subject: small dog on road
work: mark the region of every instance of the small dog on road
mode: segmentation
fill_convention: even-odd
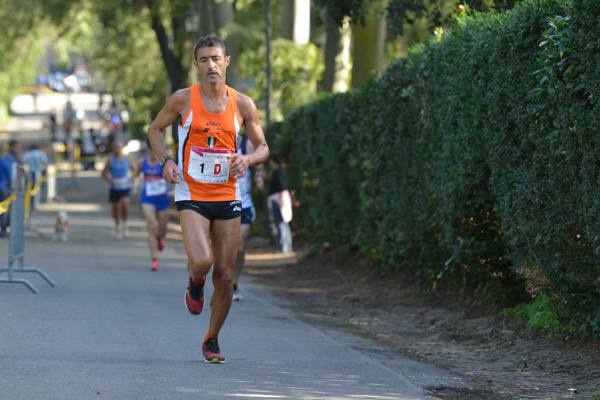
[[[58,212],[55,227],[55,239],[60,236],[61,240],[65,243],[68,239],[68,224],[69,226],[68,216],[67,212],[63,210]]]

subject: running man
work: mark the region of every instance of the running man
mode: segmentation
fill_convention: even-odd
[[[238,286],[238,282],[245,262],[245,247],[250,231],[251,225],[256,219],[256,212],[252,198],[252,177],[249,169],[245,174],[236,176],[240,188],[242,203],[242,207],[240,237],[236,261],[234,265],[233,292],[233,301],[241,301],[243,298]],[[240,135],[237,144],[237,154],[243,154],[252,153],[254,149],[251,142],[247,138]],[[261,163],[254,168],[256,168],[254,180],[258,188],[262,190],[264,186],[264,168]]]
[[[170,199],[171,194],[168,184],[163,178],[163,169],[159,164],[159,159],[149,146],[147,154],[138,165],[135,176],[137,180],[141,174],[143,175],[142,188],[140,195],[140,202],[142,211],[147,223],[148,233],[148,244],[152,260],[150,269],[156,272],[159,268],[158,252],[162,252],[164,248],[164,238],[166,234],[169,215]],[[137,182],[134,185],[134,192],[138,187]]]
[[[200,83],[179,90],[174,93],[149,127],[149,139],[163,169],[163,177],[167,182],[175,184],[175,201],[179,212],[184,244],[188,258],[188,271],[190,276],[185,294],[185,304],[190,314],[197,315],[202,312],[204,304],[204,288],[206,277],[213,267],[212,278],[214,290],[210,303],[211,312],[208,331],[203,341],[202,351],[206,362],[225,363],[225,358],[220,352],[218,336],[231,307],[233,287],[233,266],[236,260],[240,231],[241,199],[239,188],[235,176],[245,173],[249,166],[261,163],[268,158],[269,151],[253,100],[226,85],[226,70],[230,62],[224,43],[216,36],[201,37],[194,47],[194,65],[201,79]],[[178,165],[169,157],[161,136],[164,128],[179,120],[178,135]],[[243,126],[255,150],[248,154],[236,154],[236,138]]]
[[[113,152],[107,162],[103,171],[102,176],[110,185],[109,198],[111,215],[115,222],[116,233],[115,238],[120,239],[124,236],[129,236],[127,221],[129,212],[130,198],[130,193],[132,185],[129,173],[135,170],[133,162],[127,155],[123,154],[123,144],[120,140],[113,143]]]

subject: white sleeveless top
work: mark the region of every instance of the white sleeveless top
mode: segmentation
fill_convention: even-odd
[[[241,194],[242,208],[249,208],[253,207],[253,202],[251,193],[252,189],[252,176],[250,168],[249,168],[243,177],[237,176],[237,180]],[[245,150],[248,138],[244,137],[240,146],[236,151],[236,153],[241,154],[246,154],[246,148]]]

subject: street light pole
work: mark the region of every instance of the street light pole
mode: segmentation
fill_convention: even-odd
[[[265,107],[266,111],[265,130],[268,132],[270,122],[271,106],[271,93],[272,89],[270,56],[271,48],[271,5],[270,0],[265,0],[266,10],[266,65],[267,63],[266,72],[267,81],[266,96],[266,103]],[[269,239],[273,236],[271,230],[271,219],[269,210],[266,199],[263,202],[263,209],[261,215],[261,236]]]
[[[270,0],[266,0],[266,60],[267,64],[266,73],[267,77],[266,100],[266,128],[268,129],[270,123],[271,111],[271,94],[272,90],[271,69],[270,55],[271,49],[271,5]]]

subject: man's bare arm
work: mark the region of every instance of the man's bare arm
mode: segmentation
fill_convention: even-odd
[[[242,118],[245,129],[249,139],[252,144],[254,151],[243,156],[238,154],[232,155],[233,160],[230,168],[230,172],[235,175],[245,173],[248,167],[264,162],[269,156],[270,152],[260,123],[256,106],[250,97],[242,94],[238,93],[237,97],[238,101],[238,110]]]
[[[112,159],[109,157],[108,161],[106,163],[104,168],[102,172],[102,176],[105,181],[109,183],[111,183],[112,179],[112,177],[110,177],[110,171],[109,173],[112,163]]]
[[[185,89],[181,89],[174,93],[169,99],[167,103],[152,122],[148,130],[148,136],[152,149],[159,159],[169,155],[163,143],[162,134],[165,128],[173,123],[189,108],[190,100],[190,94],[189,87]],[[180,172],[176,164],[172,160],[168,160],[163,167],[163,178],[170,183],[179,183],[178,177]]]

